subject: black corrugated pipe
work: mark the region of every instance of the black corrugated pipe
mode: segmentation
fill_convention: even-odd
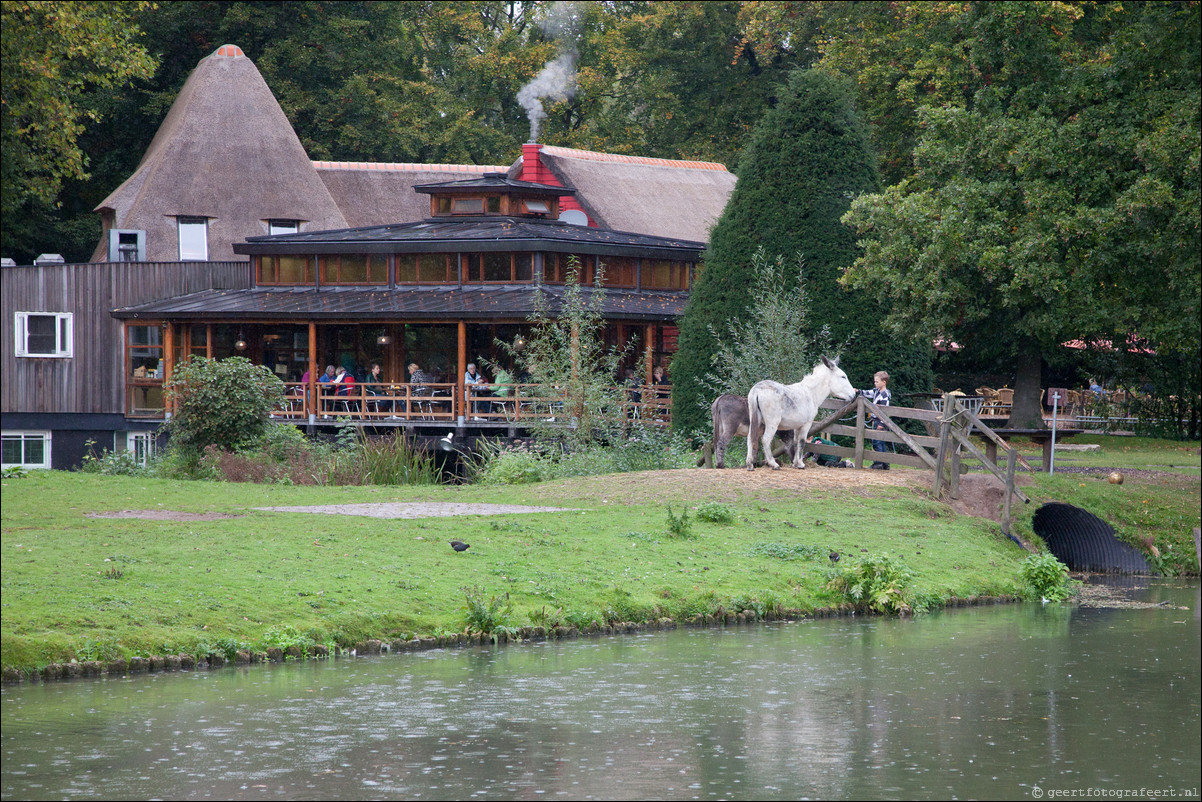
[[[1034,531],[1046,542],[1050,551],[1072,571],[1130,574],[1152,574],[1151,569],[1140,551],[1118,539],[1111,525],[1082,509],[1065,503],[1048,503],[1036,510],[1032,523]]]

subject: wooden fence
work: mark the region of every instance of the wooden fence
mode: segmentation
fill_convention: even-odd
[[[1016,497],[1028,504],[1030,499],[1015,486],[1014,477],[1018,464],[1030,471],[1031,467],[1013,447],[984,423],[971,406],[950,393],[932,401],[931,409],[889,406],[880,408],[861,396],[843,404],[829,399],[820,406],[832,414],[819,418],[811,428],[810,435],[841,435],[855,439],[852,447],[807,442],[805,451],[851,460],[853,467],[862,468],[866,460],[893,465],[904,465],[932,471],[932,495],[938,500],[946,494],[953,499],[960,498],[960,477],[966,470],[965,457],[974,458],[1005,485],[1002,514],[1002,529],[1011,536],[1011,498]],[[913,434],[902,429],[901,421],[919,420],[926,434]],[[997,448],[998,460],[991,459],[972,439],[981,439]],[[885,425],[885,430],[865,428],[873,416]],[[888,444],[886,452],[872,450],[872,440]]]

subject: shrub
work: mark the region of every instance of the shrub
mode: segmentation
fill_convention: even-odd
[[[667,510],[668,526],[669,530],[668,534],[672,537],[687,539],[693,538],[692,523],[689,518],[687,506],[682,508],[680,516],[674,515],[669,504]]]
[[[1071,597],[1075,591],[1067,567],[1053,555],[1047,552],[1031,555],[1025,559],[1020,569],[1020,577],[1028,589],[1029,599],[1045,599],[1049,601],[1061,601]]]
[[[198,454],[210,445],[233,451],[256,443],[267,433],[271,412],[283,402],[285,390],[282,382],[269,369],[254,364],[244,357],[232,357],[220,360],[191,356],[178,364],[166,388],[169,403],[174,413],[165,426],[171,436],[171,448]]]
[[[510,635],[515,631],[511,624],[512,607],[507,592],[504,597],[491,596],[486,600],[482,589],[464,587],[465,601],[463,608],[465,615],[465,625],[468,630],[487,634],[500,631]]]
[[[95,441],[89,439],[84,443],[89,452],[83,456],[80,468],[81,472],[115,476],[113,475],[131,476],[143,473],[146,469],[137,460],[134,454],[130,451],[122,452],[103,450],[98,457],[95,452]]]
[[[884,554],[868,556],[858,561],[843,565],[836,569],[828,587],[840,593],[858,609],[881,613],[898,614],[912,612],[912,604],[909,599],[912,574]]]
[[[704,502],[698,506],[696,513],[696,517],[701,520],[713,523],[732,523],[735,517],[733,509],[727,505],[716,502]]]

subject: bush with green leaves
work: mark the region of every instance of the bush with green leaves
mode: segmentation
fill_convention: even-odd
[[[678,516],[673,513],[670,504],[667,507],[668,535],[675,538],[688,539],[695,537],[692,527],[692,521],[689,517],[687,506],[682,506],[681,514]]]
[[[872,554],[857,560],[848,560],[836,568],[828,587],[843,595],[845,599],[859,610],[887,614],[911,613],[916,606],[922,607],[912,599],[912,590],[910,586],[913,576],[910,571],[884,554]]]
[[[717,502],[703,502],[696,508],[696,517],[700,520],[712,523],[720,523],[725,524],[734,522],[735,517],[734,510],[728,505]]]
[[[1024,561],[1020,569],[1020,576],[1028,591],[1028,597],[1034,599],[1045,599],[1049,601],[1062,601],[1074,595],[1075,590],[1067,567],[1049,552],[1029,555]]]
[[[103,450],[98,456],[95,451],[95,440],[86,440],[85,445],[89,450],[82,458],[80,468],[81,472],[115,476],[129,476],[138,475],[146,471],[146,467],[138,462],[133,452],[129,451],[121,452]]]
[[[271,424],[270,414],[284,401],[285,387],[282,381],[266,367],[254,364],[244,357],[232,357],[220,360],[192,356],[178,364],[166,386],[167,395],[173,414],[166,425],[172,448],[198,455],[209,445],[232,451],[259,442]]]
[[[469,631],[488,634],[498,632],[513,634],[515,630],[511,622],[512,606],[507,592],[503,597],[494,595],[486,597],[484,591],[477,587],[465,587],[461,588],[465,595],[465,603],[462,609],[465,614],[464,620],[465,626]]]

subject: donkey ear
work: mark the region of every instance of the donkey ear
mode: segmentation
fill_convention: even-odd
[[[826,356],[824,354],[821,358],[822,362],[826,367],[830,369],[834,369],[837,367],[838,361],[837,359],[833,361]]]

